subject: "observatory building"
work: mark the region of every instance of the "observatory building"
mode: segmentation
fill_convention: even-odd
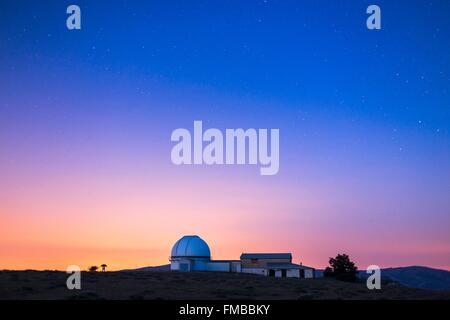
[[[239,260],[212,260],[210,249],[207,243],[197,235],[184,236],[175,243],[172,249],[170,258],[171,266],[171,270],[188,272],[191,271],[208,271],[225,272],[248,273],[277,277],[314,278],[314,268],[308,267],[301,264],[296,264],[292,263],[292,257],[291,253],[242,253]]]

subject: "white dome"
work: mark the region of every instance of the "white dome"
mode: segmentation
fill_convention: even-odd
[[[184,236],[175,243],[172,249],[171,254],[171,258],[180,257],[191,257],[206,258],[210,258],[210,250],[208,244],[202,239],[198,236],[194,235],[190,235],[188,236]]]

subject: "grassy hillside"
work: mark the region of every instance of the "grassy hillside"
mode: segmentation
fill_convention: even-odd
[[[68,275],[64,272],[50,271],[1,271],[0,276],[0,299],[450,299],[450,292],[440,292],[409,288],[393,283],[384,285],[381,291],[370,291],[366,288],[364,283],[345,283],[330,279],[277,279],[245,274],[194,272],[190,273],[164,272],[130,272],[82,273],[82,290],[68,290],[65,283]]]

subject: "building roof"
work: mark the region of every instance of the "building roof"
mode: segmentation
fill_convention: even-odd
[[[196,235],[190,235],[188,236],[184,236],[175,243],[172,249],[171,254],[171,258],[181,257],[202,258],[210,258],[210,251],[209,247],[205,241]]]
[[[292,259],[292,257],[291,253],[242,253],[240,257],[240,259]]]
[[[267,267],[265,268],[282,269],[315,269],[313,268],[297,264],[289,263],[267,263]]]

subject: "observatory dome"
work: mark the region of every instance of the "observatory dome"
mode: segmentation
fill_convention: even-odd
[[[210,250],[208,244],[202,239],[196,235],[187,235],[189,236],[184,236],[175,243],[172,249],[171,254],[172,258],[182,257],[203,258],[210,258]]]

